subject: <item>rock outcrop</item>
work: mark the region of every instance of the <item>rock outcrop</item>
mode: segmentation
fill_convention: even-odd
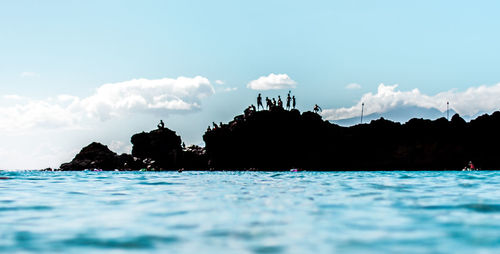
[[[296,110],[288,111],[276,109],[275,110],[254,112],[246,116],[237,116],[234,121],[205,133],[204,139],[211,168],[228,170],[243,169],[274,170],[296,168],[312,170],[457,170],[463,168],[470,159],[483,169],[500,169],[500,160],[498,160],[500,135],[500,112],[482,116],[468,123],[455,114],[450,122],[444,118],[435,120],[413,119],[404,124],[389,121],[382,118],[371,122],[350,127],[342,127],[322,120],[319,115],[311,112],[300,113]]]
[[[320,115],[312,112],[301,113],[297,110],[286,111],[280,108],[274,108],[268,111],[247,111],[245,115],[236,116],[233,121],[210,130],[204,134],[205,148],[194,146],[183,148],[181,138],[173,131],[163,128],[134,135],[131,139],[133,146],[132,155],[117,155],[102,144],[93,143],[83,149],[71,162],[61,165],[61,170],[78,170],[98,168],[105,170],[121,169],[134,170],[145,168],[152,170],[167,170],[180,169],[203,170],[207,169],[224,170],[287,170],[294,168],[309,170],[460,170],[471,160],[482,169],[500,169],[500,131],[500,112],[481,116],[467,123],[458,115],[454,115],[450,121],[444,118],[435,120],[413,119],[403,124],[394,122],[381,118],[366,124],[361,124],[350,127],[342,127],[323,120]]]
[[[111,170],[127,168],[127,163],[130,163],[132,160],[131,156],[126,154],[118,155],[110,150],[107,146],[96,142],[94,142],[89,145],[83,148],[75,157],[71,162],[62,164],[60,167],[61,170],[66,171],[70,171],[90,169]]]
[[[133,143],[132,156],[142,161],[149,161],[149,164],[156,169],[175,169],[180,167],[180,159],[182,156],[181,138],[173,131],[167,128],[163,128],[154,130],[148,133],[144,132],[133,135],[130,142]]]

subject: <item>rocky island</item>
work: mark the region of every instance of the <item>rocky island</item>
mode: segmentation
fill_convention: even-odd
[[[203,136],[206,146],[202,148],[197,146],[183,147],[181,138],[172,130],[162,127],[156,130],[136,134],[130,139],[133,145],[132,154],[118,155],[100,143],[93,143],[81,150],[72,161],[61,165],[60,170],[81,170],[88,169],[117,170],[177,170],[181,169],[198,170],[288,170],[295,168],[306,170],[460,170],[470,161],[474,161],[477,167],[488,170],[500,169],[500,132],[500,112],[481,116],[469,122],[465,121],[456,113],[449,122],[445,117],[434,120],[418,119],[414,118],[403,124],[381,118],[366,124],[361,124],[349,127],[342,127],[324,120],[316,112],[302,112],[275,107],[270,110],[248,111],[243,115],[236,116],[233,121],[210,128]]]

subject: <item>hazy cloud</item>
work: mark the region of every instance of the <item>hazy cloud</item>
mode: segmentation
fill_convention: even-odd
[[[109,146],[109,149],[114,152],[118,154],[126,153],[130,154],[132,150],[132,145],[130,144],[126,144],[126,143],[121,141],[113,140]]]
[[[23,97],[18,95],[12,94],[8,94],[10,95],[4,95],[1,97],[7,100],[19,100],[23,99]]]
[[[124,82],[104,84],[98,88],[93,95],[84,98],[68,95],[61,95],[43,100],[36,100],[24,99],[16,104],[0,107],[0,130],[6,131],[11,130],[20,130],[34,128],[78,128],[83,119],[98,119],[103,120],[129,113],[141,113],[164,114],[187,113],[201,109],[201,99],[214,94],[214,89],[207,78],[197,76],[192,78],[182,77],[175,79],[168,78],[152,80],[148,79],[136,79]],[[7,95],[11,98],[23,98],[15,95]]]
[[[229,87],[225,88],[221,91],[226,92],[230,92],[238,90],[237,89],[237,87]]]
[[[223,85],[226,83],[224,81],[220,80],[216,80],[215,83],[219,85]]]
[[[80,104],[90,115],[102,119],[106,119],[112,116],[121,114],[125,112],[158,112],[163,114],[187,112],[200,109],[201,105],[201,98],[214,94],[214,89],[207,78],[199,76],[193,78],[181,77],[174,79],[167,78],[154,80],[144,79],[138,79],[117,83],[105,84],[98,88],[95,94],[82,100]]]
[[[21,77],[25,78],[28,77],[38,77],[39,75],[38,73],[26,71],[21,73]]]
[[[249,88],[255,90],[269,90],[288,89],[293,88],[295,87],[297,83],[293,80],[286,74],[276,74],[272,73],[267,76],[262,76],[256,80],[251,81],[247,84],[247,88]]]
[[[362,86],[356,83],[351,83],[349,84],[345,87],[345,88],[349,90],[351,90],[360,89],[361,87]]]
[[[450,108],[454,110],[458,113],[465,116],[471,116],[480,112],[484,111],[488,112],[500,109],[500,104],[498,99],[500,96],[500,84],[488,86],[471,87],[464,91],[451,90],[433,95],[422,94],[417,88],[410,91],[400,91],[397,85],[387,86],[389,85],[380,84],[376,93],[366,93],[361,98],[354,106],[335,109],[326,109],[321,114],[328,120],[337,120],[360,116],[361,104],[365,102],[365,114],[379,113],[383,113],[400,106],[416,106],[424,108],[434,108],[444,112],[446,109],[446,103],[450,101]]]

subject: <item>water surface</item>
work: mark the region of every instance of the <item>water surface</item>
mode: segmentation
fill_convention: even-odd
[[[24,171],[20,172],[0,172],[0,177],[9,177],[0,181],[0,253],[54,253],[265,253],[499,253],[500,246],[500,172],[266,172],[48,172]]]

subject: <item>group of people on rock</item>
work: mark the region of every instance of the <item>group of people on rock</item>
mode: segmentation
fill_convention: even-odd
[[[213,128],[213,130],[217,130],[215,129],[221,128],[223,127],[223,123],[221,122],[220,121],[220,125],[218,125],[214,122],[212,122]],[[211,131],[212,130],[210,126],[208,126],[207,131]]]
[[[281,108],[283,108],[283,102],[280,96],[278,96],[278,101],[274,98],[270,99],[267,97],[265,99],[266,105],[264,108],[262,97],[260,93],[259,92],[257,99],[257,109],[259,110],[260,108],[269,110],[276,107]],[[290,110],[291,108],[295,109],[296,105],[296,100],[295,96],[291,96],[291,91],[289,91],[286,100],[286,105],[285,110]],[[255,111],[255,106],[254,109]]]
[[[265,97],[265,105],[264,107],[263,99],[261,93],[258,94],[257,101],[257,107],[252,104],[244,110],[244,115],[240,117],[242,121],[243,120],[255,112],[259,110],[271,110],[276,108],[290,110],[296,108],[296,99],[294,95],[292,96],[290,91],[289,91],[285,100],[285,107],[283,107],[283,102],[280,95],[278,99]],[[207,129],[207,131],[215,130],[223,126],[221,122],[220,125],[213,123],[213,129],[209,126]],[[312,112],[317,113],[322,111],[321,107],[316,104],[315,105]],[[239,120],[236,117],[235,120]]]

